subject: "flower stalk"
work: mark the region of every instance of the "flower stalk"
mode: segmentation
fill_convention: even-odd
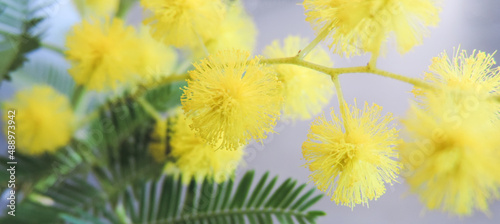
[[[381,76],[390,78],[408,83],[418,87],[432,89],[432,86],[419,79],[412,78],[371,67],[370,65],[364,66],[351,67],[339,68],[331,68],[324,66],[318,65],[304,60],[297,57],[289,57],[285,58],[263,59],[260,63],[273,64],[292,64],[312,69],[329,75],[333,77],[339,75],[343,74],[356,73],[369,73]]]
[[[78,85],[75,89],[72,96],[71,100],[71,104],[74,111],[76,111],[77,110],[84,95],[86,90],[85,86],[81,85]]]
[[[160,121],[162,120],[162,118],[161,116],[153,106],[143,98],[141,97],[142,98],[138,98],[137,101],[151,117],[153,117],[155,120]]]
[[[348,134],[348,124],[347,115],[348,117],[347,111],[346,104],[341,87],[338,76],[333,76],[332,79],[334,83],[337,94],[338,101],[341,115],[343,122],[342,122],[344,127],[345,133],[347,136]]]
[[[330,31],[332,26],[333,26],[333,22],[332,22],[321,31],[315,39],[311,42],[302,50],[298,53],[296,57],[299,59],[302,59],[311,51],[327,36]]]

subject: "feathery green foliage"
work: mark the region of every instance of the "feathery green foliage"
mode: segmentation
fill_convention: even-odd
[[[11,79],[10,72],[14,71],[23,65],[23,64],[27,59],[25,55],[37,49],[41,46],[41,38],[42,32],[36,28],[42,22],[44,18],[48,16],[43,10],[55,4],[61,4],[57,1],[53,0],[44,1],[26,0],[3,0],[0,4],[0,55],[2,55],[2,60],[0,60],[0,71],[1,81]]]
[[[83,223],[175,223],[272,223],[276,220],[280,223],[314,223],[317,217],[325,214],[320,211],[312,211],[308,209],[320,199],[322,195],[313,196],[314,189],[302,194],[305,184],[296,187],[297,181],[288,179],[276,187],[277,176],[268,182],[269,173],[265,173],[260,179],[255,187],[251,187],[254,177],[254,171],[248,171],[237,184],[232,180],[217,184],[206,180],[201,183],[192,182],[187,186],[183,186],[179,178],[164,175],[149,179],[141,183],[124,185],[116,195],[111,195],[106,190],[90,184],[84,177],[74,177],[56,185],[44,192],[37,192],[41,196],[28,199],[27,205],[34,210],[43,211],[47,210],[52,215],[56,214],[57,219],[52,221],[78,224]]]

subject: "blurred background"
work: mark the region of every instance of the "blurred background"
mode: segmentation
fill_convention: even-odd
[[[402,57],[390,44],[386,55],[379,60],[378,66],[382,69],[412,77],[421,77],[430,65],[431,59],[445,50],[450,53],[458,46],[470,52],[475,49],[491,53],[500,48],[500,0],[459,1],[442,0],[441,22],[437,28],[431,28],[430,36],[424,39],[424,44],[415,48]],[[500,223],[500,201],[490,205],[491,216],[476,212],[474,216],[460,218],[436,211],[427,211],[415,195],[409,193],[403,179],[399,179],[399,183],[387,187],[387,193],[376,201],[370,201],[370,208],[358,206],[353,209],[337,205],[325,196],[313,209],[325,211],[328,215],[317,220],[319,224],[334,223],[485,223]],[[274,175],[279,175],[281,180],[292,177],[300,182],[308,182],[309,171],[303,165],[301,146],[306,139],[311,120],[300,122],[279,122],[275,130],[278,134],[269,135],[264,144],[252,144],[247,147],[244,166],[239,168],[237,172],[238,179],[247,170],[255,169],[258,176],[269,170]],[[309,23],[305,21],[304,9],[299,0],[243,0],[248,13],[252,15],[258,29],[258,36],[256,54],[260,53],[262,49],[276,39],[282,39],[290,35],[299,35],[313,40],[314,33]],[[393,113],[395,117],[403,117],[409,106],[412,87],[405,83],[369,74],[345,74],[340,79],[346,99],[351,104],[356,97],[359,106],[365,102],[376,103],[384,108],[384,113]],[[65,34],[73,24],[80,20],[75,8],[70,0],[61,0],[53,7],[46,10],[50,18],[43,24],[47,30],[44,40],[54,45],[63,47]],[[51,51],[40,49],[30,55],[30,63],[48,63],[68,67],[67,63]],[[347,59],[331,54],[336,67],[356,66],[365,65],[369,59],[369,55]],[[8,99],[18,86],[13,86],[9,83],[2,83],[0,90],[0,100]],[[127,18],[132,25],[140,23],[142,10],[136,5]],[[331,106],[338,111],[336,98],[324,109],[327,114]],[[0,144],[3,154],[6,147],[5,138],[2,134]],[[314,187],[313,183],[309,183],[309,187]]]

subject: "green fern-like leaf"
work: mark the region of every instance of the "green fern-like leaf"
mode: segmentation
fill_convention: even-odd
[[[323,196],[319,195],[314,196],[314,188],[304,193],[305,184],[298,186],[296,181],[288,179],[276,187],[277,176],[268,181],[269,174],[265,173],[260,179],[255,187],[251,188],[255,172],[249,170],[236,185],[232,179],[220,184],[206,180],[199,184],[193,181],[187,186],[182,185],[180,179],[172,176],[162,176],[134,186],[128,185],[120,195],[117,202],[110,202],[108,196],[95,187],[83,182],[77,182],[61,185],[45,194],[55,202],[51,207],[59,210],[58,217],[68,223],[140,223],[144,224],[163,223],[173,224],[182,223],[267,223],[272,223],[276,220],[280,223],[314,223],[318,216],[323,216],[325,212],[308,210]]]
[[[1,81],[6,80],[10,80],[10,72],[14,71],[23,65],[23,64],[27,59],[25,55],[37,49],[41,46],[41,32],[36,30],[36,27],[42,22],[43,18],[38,14],[45,8],[54,4],[60,4],[54,0],[41,1],[29,0],[3,0],[0,5],[0,55],[2,55],[0,62],[0,73]]]
[[[75,173],[86,172],[90,169],[82,165],[90,158],[85,152],[77,152],[75,147],[75,143],[74,141],[66,146],[61,148],[54,154],[48,154],[36,157],[25,155],[18,153],[15,156],[15,161],[23,166],[16,166],[16,191],[19,193],[28,194],[35,189],[44,190],[56,183],[74,174]],[[0,175],[0,183],[3,183],[1,190],[4,190],[10,177],[8,172],[2,172]],[[11,161],[8,157],[2,156],[0,158],[0,169],[8,169],[7,161]]]

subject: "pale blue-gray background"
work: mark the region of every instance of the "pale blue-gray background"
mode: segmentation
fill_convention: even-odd
[[[387,55],[379,60],[379,68],[414,77],[420,77],[430,64],[430,59],[445,50],[449,52],[461,44],[462,49],[472,50],[477,49],[490,52],[500,49],[500,18],[498,14],[500,7],[500,0],[478,0],[474,1],[454,0],[444,0],[439,27],[431,29],[431,35],[424,40],[424,45],[416,47],[406,55],[401,56],[393,48],[389,49]],[[426,210],[415,195],[408,194],[408,188],[401,178],[400,183],[388,187],[387,193],[378,200],[370,202],[370,208],[358,206],[352,210],[348,207],[338,206],[325,197],[313,208],[325,211],[328,215],[317,220],[319,224],[334,223],[459,223],[500,223],[500,205],[498,201],[491,204],[491,218],[479,212],[470,217],[458,218],[444,213]],[[246,165],[237,172],[240,176],[244,170],[255,169],[258,176],[268,170],[275,175],[280,175],[280,181],[292,176],[302,182],[308,182],[309,171],[304,167],[301,152],[301,145],[306,139],[310,121],[290,123],[280,122],[275,129],[280,133],[269,136],[264,145],[252,144],[247,148]],[[257,54],[275,39],[281,39],[291,34],[314,38],[314,32],[305,20],[304,11],[298,0],[244,0],[247,10],[253,17],[259,31],[257,46]],[[385,78],[367,74],[351,74],[342,76],[341,80],[346,100],[351,103],[355,97],[359,104],[365,101],[383,106],[384,113],[391,112],[397,117],[403,117],[409,105],[411,85]],[[48,29],[46,40],[56,45],[62,46],[64,42],[64,34],[72,24],[79,20],[70,0],[60,0],[59,4],[45,12],[51,17],[45,25]],[[48,63],[61,64],[62,60],[55,54],[46,50],[39,50],[29,57],[35,61],[44,61]],[[347,59],[332,55],[335,65],[341,67],[366,64],[369,56],[364,56]],[[9,83],[3,83],[0,90],[0,100],[6,100],[12,93],[14,88]],[[135,7],[128,20],[137,21],[141,10]],[[326,108],[334,107],[337,111],[337,102],[334,98]],[[1,144],[4,149],[5,141],[2,136]]]

